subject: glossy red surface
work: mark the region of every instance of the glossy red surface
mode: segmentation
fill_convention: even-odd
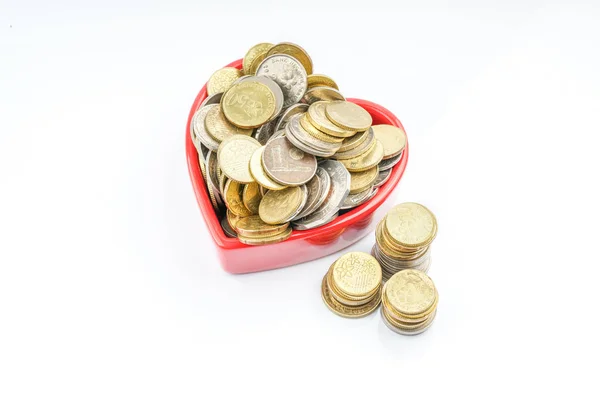
[[[190,111],[186,127],[186,153],[189,172],[197,201],[207,226],[215,242],[217,253],[223,268],[230,273],[244,273],[268,270],[297,264],[329,255],[354,243],[372,231],[378,222],[393,205],[388,198],[399,182],[405,170],[408,158],[408,143],[399,162],[393,169],[390,178],[370,201],[340,216],[325,226],[305,231],[294,231],[289,239],[280,243],[263,246],[250,246],[242,244],[235,238],[228,238],[222,230],[219,219],[211,204],[199,166],[198,155],[190,136],[190,125],[192,117],[207,96],[205,84],[197,96]],[[357,99],[346,99],[363,107],[371,114],[374,124],[389,124],[404,128],[401,123],[389,110],[369,101]],[[227,65],[241,69],[242,60],[238,60]]]

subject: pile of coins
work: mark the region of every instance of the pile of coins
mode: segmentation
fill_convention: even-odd
[[[430,246],[437,234],[437,221],[433,213],[422,205],[415,203],[403,203],[393,207],[380,222],[376,229],[376,242],[372,249],[371,254],[380,262],[383,272],[383,279],[388,280],[391,276],[400,271],[411,269],[428,272],[431,263]]]
[[[433,322],[436,315],[438,300],[438,293],[433,282],[424,272],[417,270],[404,270],[395,274],[385,283],[382,293],[382,304],[381,313],[384,323],[394,332],[405,335],[415,335],[423,332],[429,328]]]
[[[382,276],[380,264],[370,255],[360,252],[351,252],[344,255],[332,264],[322,281],[321,290],[322,299],[330,310],[343,317],[356,318],[368,315],[378,307],[381,301],[381,286]]]
[[[207,84],[208,95],[192,118],[190,130],[192,140],[198,152],[200,166],[212,205],[221,219],[221,225],[226,235],[252,245],[276,243],[288,238],[293,230],[313,229],[333,221],[340,213],[366,203],[390,177],[391,169],[401,158],[406,142],[404,130],[390,125],[372,125],[372,116],[361,107],[345,100],[334,80],[324,75],[313,74],[312,58],[300,46],[290,43],[261,43],[252,47],[243,58],[243,70],[229,67],[218,70],[210,78]]]

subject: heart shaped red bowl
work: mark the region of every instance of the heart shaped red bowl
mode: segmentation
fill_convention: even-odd
[[[225,271],[232,273],[243,273],[263,271],[297,264],[329,255],[355,243],[374,229],[378,221],[383,218],[392,206],[389,196],[398,184],[405,170],[408,158],[408,143],[400,160],[394,167],[388,180],[370,201],[345,213],[326,225],[306,231],[294,231],[288,240],[275,244],[260,246],[250,246],[243,244],[236,238],[230,238],[225,235],[221,227],[219,218],[213,208],[200,169],[197,151],[191,140],[190,125],[193,116],[207,95],[205,84],[194,101],[187,120],[185,141],[188,169],[197,201],[207,226],[215,242],[218,256]],[[401,122],[388,110],[374,103],[358,99],[346,99],[361,106],[371,114],[374,124],[389,124],[403,128]],[[242,59],[229,63],[228,67],[242,68]]]

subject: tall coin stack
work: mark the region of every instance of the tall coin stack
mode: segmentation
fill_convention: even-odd
[[[332,264],[322,281],[321,290],[322,299],[331,311],[343,317],[356,318],[368,315],[376,309],[381,301],[381,268],[376,259],[366,253],[358,252],[351,252],[345,254]]]
[[[372,117],[364,108],[345,100],[334,80],[326,75],[314,74],[312,60],[305,50],[293,43],[261,43],[252,47],[243,58],[243,70],[227,67],[216,71],[207,82],[207,97],[193,116],[190,128],[191,138],[198,152],[200,166],[210,200],[220,219],[224,233],[247,244],[256,245],[276,243],[288,239],[294,230],[313,229],[333,221],[340,213],[368,202],[389,178],[391,169],[400,160],[406,141],[403,130],[389,125],[372,125]]]
[[[428,272],[431,263],[430,246],[437,234],[437,222],[433,213],[425,207],[417,203],[403,203],[393,207],[380,222],[376,229],[376,241],[371,253],[379,262],[383,271],[383,279],[388,280],[391,276],[400,271],[412,269]]]
[[[437,311],[438,293],[432,280],[422,271],[409,269],[401,271],[392,276],[385,284],[383,288],[381,313],[384,323],[394,332],[405,335],[415,335],[423,332],[429,328],[433,322]]]

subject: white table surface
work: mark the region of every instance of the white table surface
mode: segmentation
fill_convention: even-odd
[[[597,3],[544,2],[429,2],[417,8],[397,2],[168,2],[162,5],[108,0],[94,4],[58,0],[53,2],[1,1],[0,8],[0,399],[76,399],[365,398],[519,398],[528,397],[597,398],[599,235],[600,8]],[[411,145],[409,165],[395,195],[397,201],[419,201],[434,210],[440,223],[430,273],[440,292],[439,312],[432,329],[417,337],[396,336],[384,326],[377,313],[356,321],[336,317],[320,301],[319,282],[335,256],[284,269],[236,277],[221,271],[191,188],[184,155],[184,127],[192,100],[212,72],[260,41],[294,41],[308,49],[317,71],[334,77],[345,95],[373,100],[392,110],[404,123]],[[375,239],[371,234],[350,249],[368,251]]]

